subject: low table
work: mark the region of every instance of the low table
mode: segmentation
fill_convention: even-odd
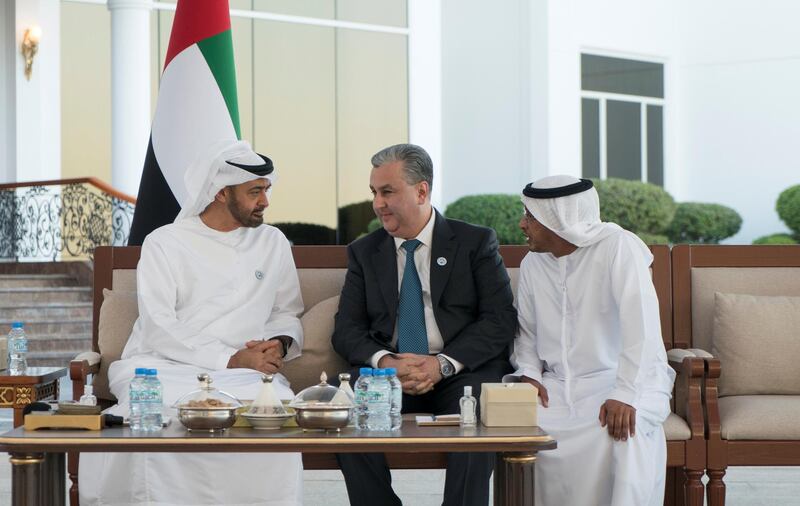
[[[8,369],[0,371],[0,408],[13,408],[14,412],[13,426],[18,428],[24,421],[22,413],[25,406],[40,400],[58,399],[59,393],[58,379],[67,375],[67,367],[27,367],[25,375],[11,375]]]
[[[277,452],[336,453],[385,452],[406,453],[429,452],[497,452],[494,480],[494,504],[506,506],[533,506],[534,466],[537,452],[556,448],[556,441],[537,427],[500,428],[418,427],[414,422],[406,421],[399,432],[362,432],[347,428],[339,432],[305,432],[297,428],[287,428],[276,431],[261,431],[248,428],[233,428],[221,434],[190,432],[174,421],[159,434],[136,434],[125,428],[112,428],[99,431],[27,431],[17,428],[0,436],[0,451],[9,452],[12,466],[12,504],[16,506],[63,505],[65,493],[64,453],[69,451],[84,452]]]

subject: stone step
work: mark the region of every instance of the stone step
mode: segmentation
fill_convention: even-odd
[[[80,319],[51,319],[23,320],[25,331],[29,340],[33,339],[37,339],[41,336],[62,335],[71,335],[78,334],[91,335],[92,329],[92,323],[91,319],[82,318]],[[10,331],[12,320],[0,321],[0,334],[6,333]]]
[[[0,306],[6,307],[13,306],[27,306],[43,304],[81,302],[88,302],[92,300],[92,291],[90,287],[36,287],[32,288],[0,288]]]
[[[0,274],[0,287],[11,288],[54,287],[73,286],[77,286],[78,282],[75,277],[65,274]]]
[[[56,319],[65,320],[72,319],[91,320],[93,309],[92,302],[72,302],[70,303],[49,303],[37,305],[17,306],[12,306],[0,307],[0,321],[22,321],[42,319]]]
[[[45,336],[34,339],[29,339],[28,343],[29,355],[33,355],[37,356],[42,353],[58,351],[68,351],[76,355],[81,352],[91,350],[92,342],[91,334],[75,334],[73,335],[57,335]]]
[[[51,352],[42,353],[33,356],[29,354],[27,358],[27,363],[29,367],[68,367],[69,363],[77,354],[77,353],[70,351],[55,351]]]

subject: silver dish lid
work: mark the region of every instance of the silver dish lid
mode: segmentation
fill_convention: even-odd
[[[211,386],[212,378],[206,373],[202,373],[197,376],[199,383],[199,388],[184,395],[175,402],[172,407],[179,409],[195,409],[212,410],[238,408],[244,405],[234,396]]]
[[[354,407],[354,403],[350,394],[334,386],[327,383],[327,374],[323,371],[320,377],[320,383],[305,389],[298,393],[288,406],[298,409],[311,409],[315,410],[338,409],[346,409]]]

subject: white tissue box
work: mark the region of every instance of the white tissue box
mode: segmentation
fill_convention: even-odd
[[[480,403],[481,409],[481,422],[488,427],[506,427],[537,426],[537,404],[538,390],[532,385],[528,383],[483,383],[481,389]]]

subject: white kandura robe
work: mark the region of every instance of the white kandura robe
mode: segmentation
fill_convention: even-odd
[[[214,380],[212,385],[243,400],[254,400],[262,385],[260,373],[249,369],[226,369],[229,358],[249,340],[288,335],[294,339],[285,360],[299,356],[302,346],[302,328],[298,317],[303,308],[298,279],[288,241],[278,229],[267,225],[224,233],[206,227],[198,217],[191,217],[155,230],[145,239],[137,272],[139,316],[121,359],[110,366],[109,374],[110,389],[120,402],[108,411],[119,416],[129,414],[128,387],[136,367],[156,368],[164,389],[165,414],[176,412],[168,408],[183,395],[198,388],[197,373],[208,372]],[[302,504],[302,462],[300,454],[219,453],[205,454],[177,453],[81,453],[79,481],[81,505],[254,505],[297,506]],[[288,382],[279,374],[273,384],[279,398],[292,398]]]
[[[529,253],[521,264],[517,302],[520,326],[511,360],[516,370],[512,376],[524,375],[541,382],[548,391],[549,408],[538,407],[538,424],[557,440],[558,449],[538,453],[536,472],[536,504],[546,506],[574,505],[659,506],[663,503],[666,460],[666,443],[662,424],[670,412],[669,401],[675,374],[668,364],[662,340],[657,298],[649,270],[652,256],[642,242],[631,233],[621,230],[559,259],[550,254]],[[600,406],[608,399],[619,400],[636,408],[636,435],[626,441],[615,441],[599,423]]]

